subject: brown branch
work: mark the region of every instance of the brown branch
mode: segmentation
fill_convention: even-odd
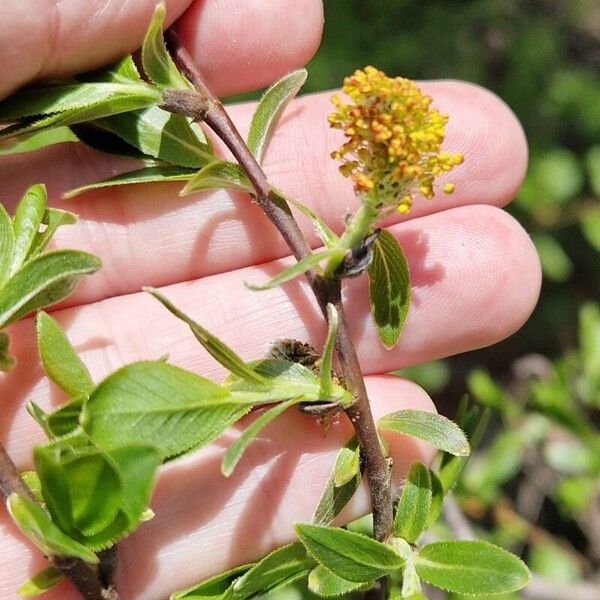
[[[165,92],[162,106],[167,110],[206,122],[227,146],[249,178],[255,190],[254,199],[285,240],[297,260],[313,253],[286,202],[274,193],[263,170],[252,154],[219,100],[210,90],[188,54],[172,31],[167,31],[167,37],[177,65],[195,87],[198,94],[184,90],[170,90]],[[331,302],[337,310],[339,319],[336,346],[337,353],[347,387],[353,395],[354,402],[346,411],[358,437],[370,489],[375,538],[381,541],[386,539],[391,535],[393,520],[390,462],[383,454],[372,415],[361,369],[345,318],[341,296],[341,284],[339,280],[325,279],[310,271],[305,275],[326,319],[326,305]]]
[[[118,592],[110,585],[105,588],[100,579],[98,573],[91,565],[76,557],[54,556],[48,556],[49,563],[64,575],[76,588],[86,600],[119,600]],[[2,444],[0,444],[0,493],[5,500],[13,493],[26,497],[32,501],[37,503],[36,499],[21,478],[15,465]]]

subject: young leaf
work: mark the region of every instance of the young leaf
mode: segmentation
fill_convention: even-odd
[[[360,448],[357,440],[354,436],[343,446],[337,454],[333,470],[333,478],[336,488],[346,484],[356,477],[360,475]]]
[[[22,585],[17,592],[20,596],[25,598],[38,596],[49,590],[63,579],[62,573],[53,567],[49,567],[37,573],[37,574]]]
[[[52,433],[49,429],[47,425],[47,414],[37,404],[31,401],[26,404],[26,409],[30,415],[37,423],[43,430],[49,438],[54,437]]]
[[[249,425],[235,442],[229,447],[222,460],[221,470],[224,476],[230,476],[249,444],[261,430],[290,407],[300,402],[303,398],[294,398],[277,404],[264,412]]]
[[[326,567],[338,576],[353,582],[369,582],[394,572],[401,568],[403,564],[403,559],[387,545],[360,534],[342,529],[306,524],[299,524],[294,527],[298,536],[308,551],[318,562]]]
[[[393,543],[398,553],[404,560],[404,564],[402,568],[402,584],[400,597],[409,600],[417,600],[424,598],[421,594],[421,585],[420,580],[415,568],[414,559],[414,554],[412,548],[406,540],[401,538],[394,538]]]
[[[196,192],[217,189],[227,189],[251,193],[255,191],[250,181],[242,169],[236,164],[232,162],[221,160],[213,160],[196,173],[188,182],[180,193],[181,197]]]
[[[162,362],[142,361],[125,366],[108,377],[95,388],[85,405],[81,417],[82,426],[93,442],[101,448],[110,448],[130,444],[150,445],[157,448],[163,459],[171,458],[197,447],[210,443],[249,410],[250,406],[236,404],[227,390],[202,377]]]
[[[94,389],[94,383],[84,363],[80,360],[68,339],[56,320],[43,311],[38,314],[36,322],[37,327],[38,347],[43,366],[49,378],[70,396],[86,396]]]
[[[0,204],[0,287],[2,286],[10,274],[15,248],[15,238],[13,228],[12,221],[6,210],[2,204]]]
[[[257,161],[261,163],[277,123],[287,105],[296,95],[306,80],[307,72],[304,68],[290,73],[282,78],[269,88],[260,101],[253,116],[249,130],[247,143],[250,150],[254,155]]]
[[[339,254],[339,250],[335,249],[327,249],[309,255],[296,262],[282,271],[266,283],[261,285],[250,284],[246,284],[249,289],[259,291],[271,289],[289,281],[303,274],[312,268],[316,267],[319,263],[326,259]]]
[[[233,399],[241,404],[249,404],[256,405],[281,401],[301,397],[307,402],[319,400],[320,381],[310,369],[300,364],[278,359],[262,359],[248,363],[248,367],[252,368],[256,374],[264,378],[265,383],[256,384],[236,375],[231,375],[226,378],[223,384],[226,389],[230,391]],[[330,396],[331,400],[344,404],[351,401],[351,394],[340,386],[335,385]]]
[[[13,259],[10,271],[11,276],[21,267],[28,257],[31,248],[36,238],[45,213],[46,205],[46,191],[43,185],[37,184],[28,189],[17,206],[13,221],[14,236],[15,240]]]
[[[234,599],[239,600],[246,600],[288,584],[306,575],[315,564],[307,555],[306,551],[301,544],[295,543],[277,549],[269,554],[256,564],[233,584]]]
[[[373,259],[368,269],[369,283],[369,295],[372,315],[381,341],[386,348],[394,347],[400,336],[408,314],[411,293],[409,267],[403,252],[393,235],[383,229],[373,245]]]
[[[52,145],[70,142],[77,142],[79,138],[67,127],[58,127],[58,128],[25,135],[20,139],[14,139],[0,144],[0,156],[32,152],[46,147]]]
[[[336,474],[338,471],[338,461],[343,464],[339,467],[338,479],[341,481],[345,479],[349,470],[347,466],[352,464],[353,460],[347,460],[349,447],[352,444],[356,442],[352,439],[343,447],[339,450],[333,470],[328,480],[321,498],[312,518],[312,522],[317,525],[329,525],[351,499],[361,483],[362,478],[360,468],[354,476],[344,483],[340,485],[336,485]]]
[[[436,522],[441,512],[442,506],[444,500],[445,492],[443,485],[436,473],[430,470],[429,469],[429,474],[431,482],[431,490],[432,494],[431,499],[431,503],[428,517],[424,529],[428,528]]]
[[[162,31],[166,12],[165,2],[161,1],[157,4],[153,17],[147,30],[141,51],[142,65],[145,73],[152,82],[162,88],[194,89],[190,83],[180,74],[165,45]]]
[[[172,164],[196,169],[205,165],[215,158],[201,128],[185,117],[166,111],[156,106],[151,106],[146,108],[96,120],[92,123],[98,127],[117,136],[138,150],[143,154]]]
[[[102,453],[92,448],[75,454],[70,453],[61,453],[59,443],[36,447],[34,451],[36,470],[40,478],[45,504],[55,523],[72,537],[79,539],[81,535],[92,536],[109,526],[113,521],[121,504],[122,484],[119,474]]]
[[[153,296],[175,316],[187,324],[196,338],[200,343],[209,353],[216,360],[232,373],[248,381],[261,384],[267,383],[264,377],[256,373],[254,369],[246,364],[234,351],[213,335],[177,308],[159,292],[153,288],[147,287],[143,289]]]
[[[530,579],[529,570],[520,559],[506,550],[484,541],[448,541],[429,544],[420,548],[415,559],[416,570],[420,578],[435,586],[450,592],[462,594],[489,594],[506,593],[518,590],[524,587]]]
[[[75,214],[64,210],[52,208],[46,208],[42,223],[47,228],[42,232],[38,233],[30,250],[29,255],[30,259],[35,257],[42,253],[58,228],[59,227],[65,225],[73,224],[77,222],[77,218]]]
[[[308,580],[308,587],[310,591],[322,597],[337,597],[342,596],[351,592],[369,589],[373,584],[373,582],[363,583],[352,582],[340,577],[325,567],[320,563],[309,573]]]
[[[101,83],[83,83],[37,88],[28,88],[17,93],[0,103],[0,121],[9,121],[23,117],[21,121],[0,130],[0,139],[23,135],[42,130],[70,125],[135,110],[161,102],[161,95],[159,91],[144,83]]]
[[[3,286],[0,290],[0,328],[5,326],[31,311],[53,304],[67,296],[73,289],[81,276],[92,273],[99,269],[101,265],[99,259],[90,254],[73,250],[60,250],[47,253],[37,257],[26,264],[11,278],[10,283]]]
[[[146,183],[157,183],[179,181],[187,181],[194,175],[195,171],[188,168],[176,166],[157,166],[153,167],[148,167],[137,170],[112,177],[103,181],[82,186],[74,189],[63,195],[63,199],[70,199],[76,196],[91,190],[124,185],[132,185]]]
[[[406,409],[389,414],[378,421],[378,429],[394,431],[422,439],[439,449],[457,456],[467,456],[470,452],[469,442],[460,428],[453,422],[439,414],[420,410]]]
[[[48,437],[61,437],[75,431],[79,426],[79,419],[84,403],[84,397],[80,396],[72,399],[65,403],[55,410],[44,417],[45,426],[41,425],[47,430]]]
[[[273,189],[273,193],[285,201],[291,204],[312,221],[318,236],[323,242],[327,248],[333,248],[339,240],[339,238],[316,213],[309,208],[298,201],[284,196],[279,192]]]
[[[22,532],[47,556],[75,556],[91,564],[99,563],[97,556],[85,546],[66,536],[52,521],[46,512],[32,501],[13,492],[7,500],[8,511],[13,521]]]
[[[250,564],[242,565],[213,577],[187,589],[176,592],[170,595],[170,600],[231,600],[233,593],[232,589],[234,582],[247,572],[254,564]]]
[[[332,364],[338,325],[338,314],[334,304],[328,303],[326,308],[328,323],[328,331],[321,359],[320,374],[320,398],[325,399],[329,398],[333,389]]]
[[[16,363],[15,359],[11,356],[9,351],[10,339],[8,335],[4,332],[0,331],[0,371],[4,372],[8,372],[13,369]]]
[[[397,506],[394,524],[394,531],[395,535],[411,543],[415,543],[425,527],[430,513],[432,494],[432,485],[429,471],[421,462],[414,462],[411,467]]]

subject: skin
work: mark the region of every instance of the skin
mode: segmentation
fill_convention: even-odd
[[[124,187],[95,192],[70,202],[59,201],[62,191],[130,169],[133,163],[106,156],[72,143],[0,160],[0,194],[10,209],[28,184],[46,182],[52,204],[79,212],[79,224],[59,230],[55,244],[87,250],[101,256],[105,268],[84,282],[67,302],[52,309],[97,381],[131,360],[158,358],[168,353],[170,362],[218,380],[225,373],[196,343],[188,329],[139,289],[143,285],[153,285],[249,360],[263,354],[274,339],[291,336],[320,346],[324,336],[324,325],[306,285],[301,280],[262,294],[249,291],[242,282],[261,282],[288,263],[286,246],[246,196],[218,192],[179,199],[177,185]],[[489,345],[515,332],[530,315],[539,294],[540,267],[530,239],[517,222],[500,209],[514,197],[526,170],[527,150],[523,132],[513,114],[497,97],[474,85],[451,81],[423,83],[439,108],[450,115],[446,150],[465,154],[465,162],[447,177],[457,185],[455,194],[417,203],[408,218],[399,216],[388,225],[405,249],[411,269],[414,297],[405,332],[394,351],[381,349],[370,321],[364,277],[346,284],[350,320],[376,417],[405,407],[436,410],[425,392],[412,383],[384,374],[391,370]],[[233,430],[212,446],[161,469],[151,504],[157,516],[119,546],[120,564],[117,582],[124,599],[156,600],[226,568],[258,558],[276,546],[291,541],[293,523],[310,519],[339,445],[350,436],[351,427],[340,419],[325,436],[319,423],[290,410],[254,442],[230,479],[224,479],[218,470],[223,451],[238,432]],[[176,27],[216,93],[228,94],[261,86],[306,63],[318,46],[322,27],[322,5],[316,0],[207,0],[194,2],[168,1],[169,22],[181,16]],[[0,80],[0,97],[29,82],[95,68],[139,46],[154,0],[89,2],[46,0],[4,0],[0,9],[0,64],[19,63]],[[351,187],[326,155],[340,143],[338,132],[328,129],[329,93],[303,97],[290,106],[268,151],[264,167],[273,184],[317,210],[336,231],[342,227],[343,215],[356,206]],[[33,321],[26,318],[10,330],[19,367],[8,376],[0,374],[0,435],[20,469],[31,468],[31,447],[44,438],[23,407],[29,399],[48,409],[65,399],[44,377],[36,356]],[[21,583],[44,566],[44,558],[16,530],[4,512],[0,516],[0,598],[12,599]],[[429,460],[434,452],[427,445],[398,436],[389,436],[397,482],[414,459]],[[340,517],[342,522],[368,511],[368,495],[362,489]],[[230,111],[243,133],[247,130],[253,107],[239,104]],[[65,582],[44,597],[50,600],[77,598]],[[319,246],[309,223],[301,221],[313,245]]]

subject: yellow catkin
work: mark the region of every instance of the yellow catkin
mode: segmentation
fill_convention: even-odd
[[[340,169],[343,175],[351,178],[358,194],[375,195],[377,202],[384,206],[395,206],[400,213],[405,214],[410,210],[415,195],[419,194],[427,199],[435,196],[434,182],[436,177],[449,171],[464,161],[462,155],[441,151],[448,117],[431,107],[431,98],[423,94],[413,81],[399,77],[391,78],[373,67],[368,66],[345,79],[342,90],[352,102],[346,104],[338,95],[331,98],[336,110],[328,119],[332,127],[343,131],[347,139],[339,149],[332,153],[332,157],[342,162]],[[448,183],[441,188],[444,193],[451,194],[454,190],[454,184]]]

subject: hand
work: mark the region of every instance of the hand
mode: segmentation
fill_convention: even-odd
[[[97,381],[126,362],[169,355],[169,361],[212,378],[221,379],[223,372],[195,341],[189,330],[140,289],[143,284],[161,287],[166,296],[250,360],[262,355],[276,338],[292,337],[321,346],[324,335],[323,321],[307,287],[301,280],[268,292],[250,292],[243,282],[261,282],[279,270],[288,250],[274,229],[245,195],[220,192],[179,199],[179,185],[124,187],[98,191],[66,203],[58,199],[68,189],[131,169],[133,164],[71,143],[0,160],[0,198],[11,205],[30,183],[46,182],[52,203],[78,212],[80,222],[57,233],[56,245],[91,251],[103,259],[104,269],[81,284],[74,295],[54,312]],[[446,149],[464,154],[466,162],[452,173],[456,194],[417,202],[410,217],[389,225],[409,257],[414,293],[409,319],[397,349],[383,350],[371,325],[364,278],[345,284],[348,312],[376,417],[406,407],[435,410],[426,393],[415,385],[384,373],[413,364],[493,344],[518,329],[530,314],[539,292],[540,268],[531,242],[516,221],[499,209],[515,195],[525,171],[527,151],[523,133],[511,112],[495,96],[473,85],[450,81],[422,84],[449,119]],[[290,410],[254,442],[230,479],[222,478],[218,465],[233,431],[211,447],[162,468],[151,503],[156,517],[119,545],[118,587],[124,599],[156,600],[222,570],[257,558],[292,539],[293,523],[310,519],[340,444],[352,434],[342,418],[325,436],[318,422]],[[322,8],[319,1],[243,2],[208,0],[192,4],[177,25],[182,41],[191,50],[216,93],[225,94],[265,85],[284,73],[307,62],[321,34]],[[87,2],[48,3],[48,13],[21,0],[8,0],[0,10],[0,63],[18,60],[0,81],[0,96],[39,76],[49,77],[95,68],[139,46],[155,0],[99,3],[93,19]],[[344,213],[355,206],[352,190],[327,155],[339,141],[325,119],[331,109],[328,92],[299,99],[288,110],[268,152],[265,168],[274,185],[316,209],[334,229],[341,229]],[[29,318],[12,328],[13,349],[18,361],[16,371],[0,378],[3,406],[0,430],[8,450],[21,469],[31,468],[31,449],[44,436],[23,408],[28,399],[48,408],[65,399],[45,380],[37,358],[33,322]],[[0,598],[15,598],[17,586],[46,565],[39,552],[26,542],[2,513]],[[399,480],[412,460],[429,460],[433,452],[424,444],[397,436],[391,437],[395,478]],[[368,495],[362,489],[342,514],[345,521],[368,510]],[[252,106],[232,106],[231,114],[244,132],[248,127]],[[50,600],[77,597],[66,582],[44,597]],[[184,12],[190,1],[169,1],[171,20]],[[319,245],[309,224],[302,222],[313,246]]]

